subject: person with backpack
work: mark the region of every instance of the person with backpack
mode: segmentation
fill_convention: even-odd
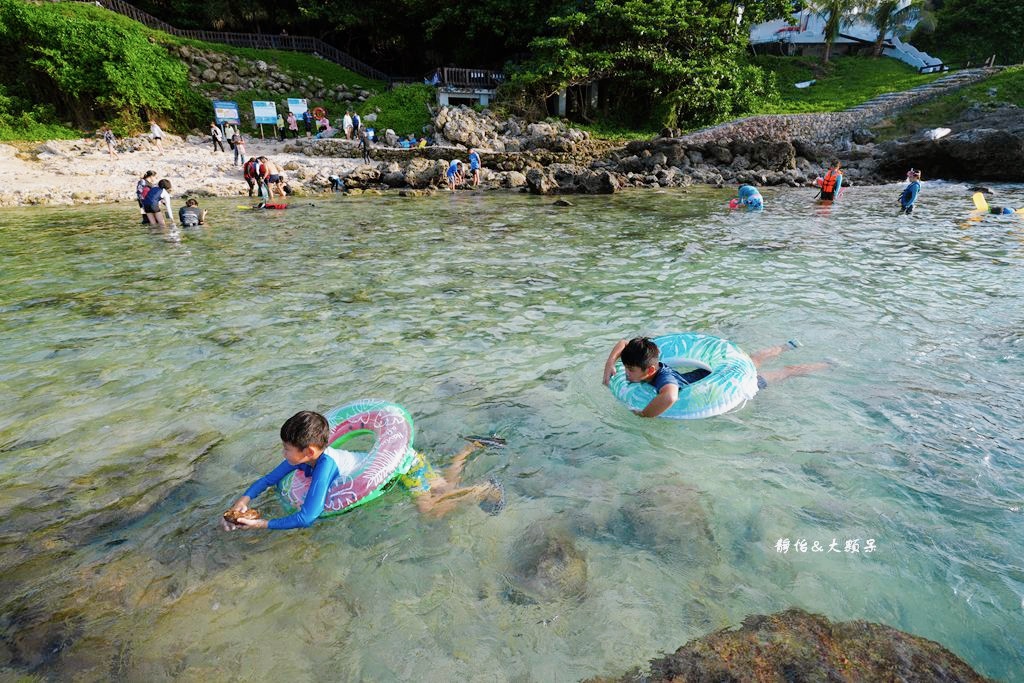
[[[137,183],[136,190],[137,201],[140,209],[141,219],[141,224],[149,224],[143,204],[143,200],[154,186],[151,183],[150,178],[155,177],[156,173],[152,170],[148,170]]]
[[[161,179],[156,187],[153,188],[148,192],[143,200],[143,205],[149,224],[156,225],[165,226],[166,224],[161,208],[161,204],[166,211],[168,219],[173,222],[174,216],[171,205],[171,200],[170,191],[172,187],[171,182],[167,179]]]

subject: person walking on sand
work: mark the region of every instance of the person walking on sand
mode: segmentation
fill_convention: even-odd
[[[240,133],[236,131],[233,136],[232,139],[234,150],[234,158],[233,165],[240,165],[244,162],[246,154],[246,150],[244,138]]]
[[[106,145],[109,156],[111,160],[115,160],[118,158],[118,154],[115,148],[116,139],[109,126],[104,126],[101,130],[103,139]]]
[[[347,140],[353,140],[353,125],[352,114],[351,110],[346,110],[343,119],[343,129]]]
[[[211,122],[210,127],[210,133],[213,146],[213,153],[216,154],[218,146],[219,146],[222,153],[226,151],[223,144],[223,134],[220,128],[215,122]]]
[[[368,164],[371,163],[371,159],[369,150],[370,146],[369,134],[365,127],[361,127],[359,133],[359,142],[362,152],[364,163]]]
[[[163,132],[161,128],[156,122],[157,121],[151,119],[149,122],[150,125],[151,135],[155,146],[158,151],[162,152],[163,150],[162,146]]]

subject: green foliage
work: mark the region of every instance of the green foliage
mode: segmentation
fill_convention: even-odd
[[[552,94],[561,88],[603,78],[610,94],[603,105],[602,117],[621,120],[626,113],[633,112],[632,126],[689,126],[713,123],[743,111],[757,100],[774,98],[774,82],[745,62],[747,24],[737,23],[737,13],[733,4],[698,0],[623,1],[593,0],[570,7],[548,19],[547,32],[531,41],[532,58],[513,71],[508,88],[517,90],[525,102]],[[778,2],[775,11],[785,11],[785,3]]]
[[[139,128],[146,117],[157,116],[178,127],[197,125],[196,115],[202,109],[207,118],[210,104],[189,86],[186,67],[169,55],[166,48],[151,39],[152,32],[136,23],[95,6],[83,3],[50,3],[34,5],[17,0],[0,0],[0,66],[0,81],[19,100],[51,105],[58,116],[71,120],[76,126],[85,127],[109,120],[121,134]]]
[[[940,55],[947,60],[975,59],[982,60],[994,54],[1000,64],[1011,64],[1024,62],[1024,42],[1020,38],[1024,33],[1024,14],[1018,0],[945,0],[935,13],[935,29],[933,33],[915,32],[912,39],[915,45],[921,49]]]
[[[935,80],[940,74],[920,74],[914,69],[894,59],[850,56],[844,56],[824,66],[805,58],[761,56],[754,59],[754,63],[774,74],[778,85],[779,98],[774,101],[767,100],[755,103],[747,110],[753,113],[764,114],[842,111],[862,103],[884,93],[905,90]],[[796,89],[794,83],[815,79],[816,83],[807,89]]]
[[[856,10],[860,9],[863,3],[858,0],[811,0],[809,6],[811,10],[825,18],[824,32],[826,44],[823,62],[828,63],[831,56],[831,48],[833,43],[838,36],[842,28],[849,24]]]
[[[374,126],[379,136],[387,128],[393,129],[400,137],[413,133],[418,136],[422,134],[423,127],[432,121],[429,107],[435,102],[436,89],[431,86],[417,84],[397,86],[392,90],[370,97],[356,108],[361,116],[381,110]]]
[[[80,137],[80,133],[64,125],[52,123],[57,118],[52,105],[35,105],[20,98],[6,95],[6,88],[0,84],[0,141],[19,141],[24,140],[37,141],[53,139],[74,139]]]
[[[889,140],[911,134],[923,129],[933,128],[944,125],[955,120],[969,107],[978,105],[985,107],[1006,104],[1024,107],[1024,65],[1018,65],[1004,70],[994,76],[910,109],[891,119],[886,121],[875,127],[880,140]]]

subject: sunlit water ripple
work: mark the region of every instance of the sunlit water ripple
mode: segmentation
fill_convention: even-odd
[[[554,208],[549,198],[509,195],[299,199],[284,213],[241,212],[232,200],[210,200],[211,226],[167,235],[134,225],[130,207],[6,210],[0,214],[0,548],[0,665],[14,671],[96,679],[279,680],[283,679],[565,681],[624,670],[747,615],[798,606],[841,620],[867,618],[939,641],[988,676],[1024,680],[1024,479],[1022,454],[1024,221],[999,217],[964,224],[970,199],[962,185],[926,184],[915,219],[895,217],[895,188],[854,188],[833,209],[811,206],[807,190],[767,190],[764,215],[729,214],[727,191],[708,189],[573,198],[575,208]],[[494,518],[469,505],[436,522],[422,519],[400,489],[351,514],[297,532],[224,534],[215,519],[248,483],[278,462],[278,425],[299,408],[323,409],[363,395],[397,399],[416,416],[417,446],[441,462],[462,445],[459,434],[500,432],[510,446],[474,457],[466,471],[469,484],[497,475],[507,486],[508,508]],[[642,421],[621,407],[598,382],[606,351],[621,336],[698,330],[730,338],[750,351],[797,336],[805,344],[778,363],[833,359],[834,370],[772,385],[737,413],[698,422]],[[538,529],[560,529],[586,559],[585,591],[513,600],[521,540]],[[777,553],[777,540],[859,541],[860,553]],[[999,187],[1004,203],[1024,206],[1024,188]],[[281,510],[268,495],[259,505],[272,516]]]

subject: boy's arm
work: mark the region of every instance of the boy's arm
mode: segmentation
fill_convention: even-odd
[[[270,520],[239,520],[242,522],[251,521],[253,526],[275,530],[308,527],[318,518],[323,511],[328,490],[331,484],[338,475],[339,471],[333,459],[322,455],[323,462],[319,462],[314,470],[312,479],[300,510],[288,516]]]
[[[607,359],[603,370],[602,379],[603,384],[607,386],[615,371],[615,365],[628,342],[623,338],[614,346]]]
[[[649,402],[647,406],[641,411],[634,411],[638,416],[645,417],[656,417],[660,415],[670,408],[678,399],[678,386],[674,384],[666,384],[659,392],[657,396]]]

